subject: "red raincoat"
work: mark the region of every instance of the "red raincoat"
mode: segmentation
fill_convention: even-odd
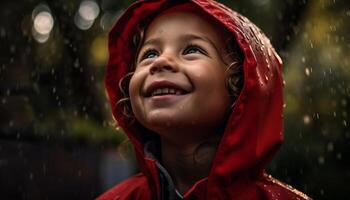
[[[231,199],[244,200],[265,199],[310,199],[306,195],[278,181],[265,173],[264,168],[273,156],[283,140],[282,93],[282,82],[281,60],[265,35],[252,23],[244,17],[221,4],[210,0],[191,0],[192,3],[216,19],[218,23],[222,23],[235,37],[244,55],[243,69],[244,73],[244,86],[232,112],[217,150],[210,173],[207,177],[195,183],[191,189],[184,195],[183,199],[213,200],[220,199],[224,200]],[[153,200],[168,199],[161,196],[161,185],[158,168],[154,159],[145,155],[144,148],[146,140],[144,129],[140,127],[127,123],[117,110],[116,103],[122,95],[118,88],[119,81],[128,71],[132,58],[132,52],[128,44],[131,39],[132,33],[138,23],[163,8],[163,4],[171,2],[164,0],[141,0],[131,5],[112,29],[109,36],[109,49],[110,55],[107,67],[105,83],[115,118],[127,134],[134,146],[141,171],[142,172],[119,184],[99,197],[99,200],[115,199],[126,200],[138,199],[145,200]]]

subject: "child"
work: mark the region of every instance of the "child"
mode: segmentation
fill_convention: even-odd
[[[237,13],[214,1],[208,0],[176,1],[151,0],[136,2],[126,11],[111,31],[109,43],[110,57],[106,74],[106,85],[115,118],[133,143],[141,172],[116,186],[97,199],[123,199],[162,200],[191,199],[310,199],[307,196],[265,174],[264,168],[274,155],[282,140],[282,86],[281,61],[269,41],[258,28],[245,18]]]

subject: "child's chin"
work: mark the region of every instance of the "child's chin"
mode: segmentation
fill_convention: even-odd
[[[162,115],[160,114],[156,116],[150,116],[144,124],[144,126],[156,132],[163,131],[169,129],[174,129],[172,130],[181,129],[181,127],[189,126],[188,121],[184,120],[184,118],[179,116],[177,116],[171,115],[173,116],[166,115]]]

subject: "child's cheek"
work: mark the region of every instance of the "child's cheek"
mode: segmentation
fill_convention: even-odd
[[[135,72],[130,81],[129,86],[130,103],[131,103],[133,113],[137,119],[141,114],[142,106],[142,87],[144,80],[144,79],[141,73]]]

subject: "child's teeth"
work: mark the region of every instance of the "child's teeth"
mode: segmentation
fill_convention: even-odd
[[[157,95],[162,93],[162,89],[156,89],[154,93],[154,95]]]
[[[180,95],[182,94],[181,90],[173,89],[175,88],[159,88],[155,90],[154,90],[151,95],[152,96],[160,95],[164,95],[171,94]]]

